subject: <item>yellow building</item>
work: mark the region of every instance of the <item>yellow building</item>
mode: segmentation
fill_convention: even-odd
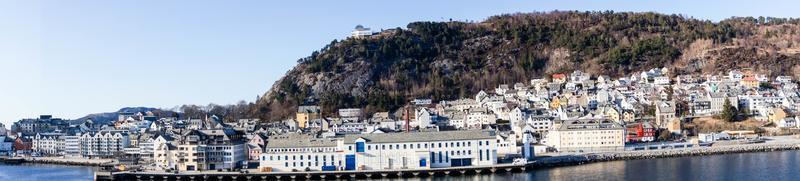
[[[616,109],[609,107],[605,110],[604,114],[607,118],[611,120],[616,122],[620,122],[620,116],[619,112]]]
[[[298,125],[296,125],[300,128],[306,128],[309,120],[320,118],[321,111],[319,106],[299,106],[296,115],[296,121]]]
[[[680,119],[676,118],[672,118],[668,121],[667,130],[675,134],[681,134],[682,126]]]
[[[740,84],[748,88],[755,88],[759,86],[759,81],[752,76],[747,76],[749,77],[744,77],[741,81],[740,79]]]
[[[628,122],[633,122],[635,119],[635,115],[633,111],[623,111],[622,117],[623,121]]]
[[[786,118],[787,117],[787,113],[781,108],[776,107],[771,109],[768,114],[768,121],[775,123],[775,125],[776,125],[780,124],[778,122]]]
[[[561,106],[561,101],[558,97],[554,97],[550,103],[550,108],[554,110],[560,108]]]
[[[608,119],[596,118],[580,118],[575,120],[565,120],[549,131],[547,139],[547,145],[553,147],[562,152],[588,152],[611,151],[619,151],[624,150],[625,137],[624,133],[625,131],[622,126]]]

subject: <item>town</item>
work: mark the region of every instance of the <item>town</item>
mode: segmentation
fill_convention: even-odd
[[[743,144],[764,142],[770,136],[795,135],[799,128],[797,111],[800,105],[799,85],[789,76],[772,77],[749,70],[730,70],[727,74],[707,75],[675,75],[665,68],[657,68],[616,79],[589,74],[578,70],[568,73],[559,73],[510,85],[503,84],[492,90],[481,91],[472,97],[453,100],[414,99],[401,109],[365,115],[361,108],[338,109],[338,113],[323,114],[321,107],[313,104],[298,106],[295,118],[268,122],[256,119],[241,119],[236,122],[226,122],[214,115],[198,118],[157,117],[150,112],[122,112],[116,121],[108,124],[95,124],[92,120],[78,121],[61,119],[48,115],[16,121],[8,130],[0,124],[0,153],[5,156],[83,162],[87,160],[106,160],[142,171],[177,173],[211,171],[270,172],[296,172],[370,170],[393,170],[524,164],[534,161],[538,158],[568,154],[615,152],[631,152],[662,149],[700,149],[717,145]]]

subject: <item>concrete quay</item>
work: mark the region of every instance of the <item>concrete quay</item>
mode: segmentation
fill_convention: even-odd
[[[336,171],[320,171],[298,172],[252,172],[248,173],[205,171],[197,172],[181,172],[176,174],[172,173],[159,172],[120,172],[108,174],[99,174],[95,176],[97,180],[211,180],[240,181],[263,180],[317,180],[340,179],[362,179],[369,178],[373,179],[388,178],[434,177],[440,176],[459,175],[490,174],[512,172],[521,172],[526,170],[526,165],[500,164],[488,166],[474,166],[443,168],[421,169],[381,170]]]

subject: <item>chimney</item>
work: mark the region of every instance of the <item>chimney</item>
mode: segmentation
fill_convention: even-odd
[[[410,117],[408,107],[406,107],[405,110],[405,118],[406,116],[405,123],[405,131],[408,132],[409,132]]]

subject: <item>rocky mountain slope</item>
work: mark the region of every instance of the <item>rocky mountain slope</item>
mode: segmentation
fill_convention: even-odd
[[[624,76],[634,72],[659,67],[667,67],[678,73],[710,73],[747,68],[772,75],[787,74],[797,76],[800,71],[799,41],[800,23],[798,19],[736,17],[716,22],[695,19],[683,16],[652,13],[580,12],[550,12],[546,13],[524,13],[493,16],[482,22],[413,22],[405,28],[390,29],[368,38],[336,40],[305,58],[298,60],[298,65],[279,80],[255,104],[251,112],[267,121],[290,117],[298,105],[312,103],[321,105],[326,113],[334,113],[337,108],[364,107],[369,112],[394,110],[404,105],[411,99],[423,97],[436,101],[470,96],[481,90],[489,90],[500,84],[523,82],[536,77],[546,77],[552,74],[580,70],[597,75]]]

